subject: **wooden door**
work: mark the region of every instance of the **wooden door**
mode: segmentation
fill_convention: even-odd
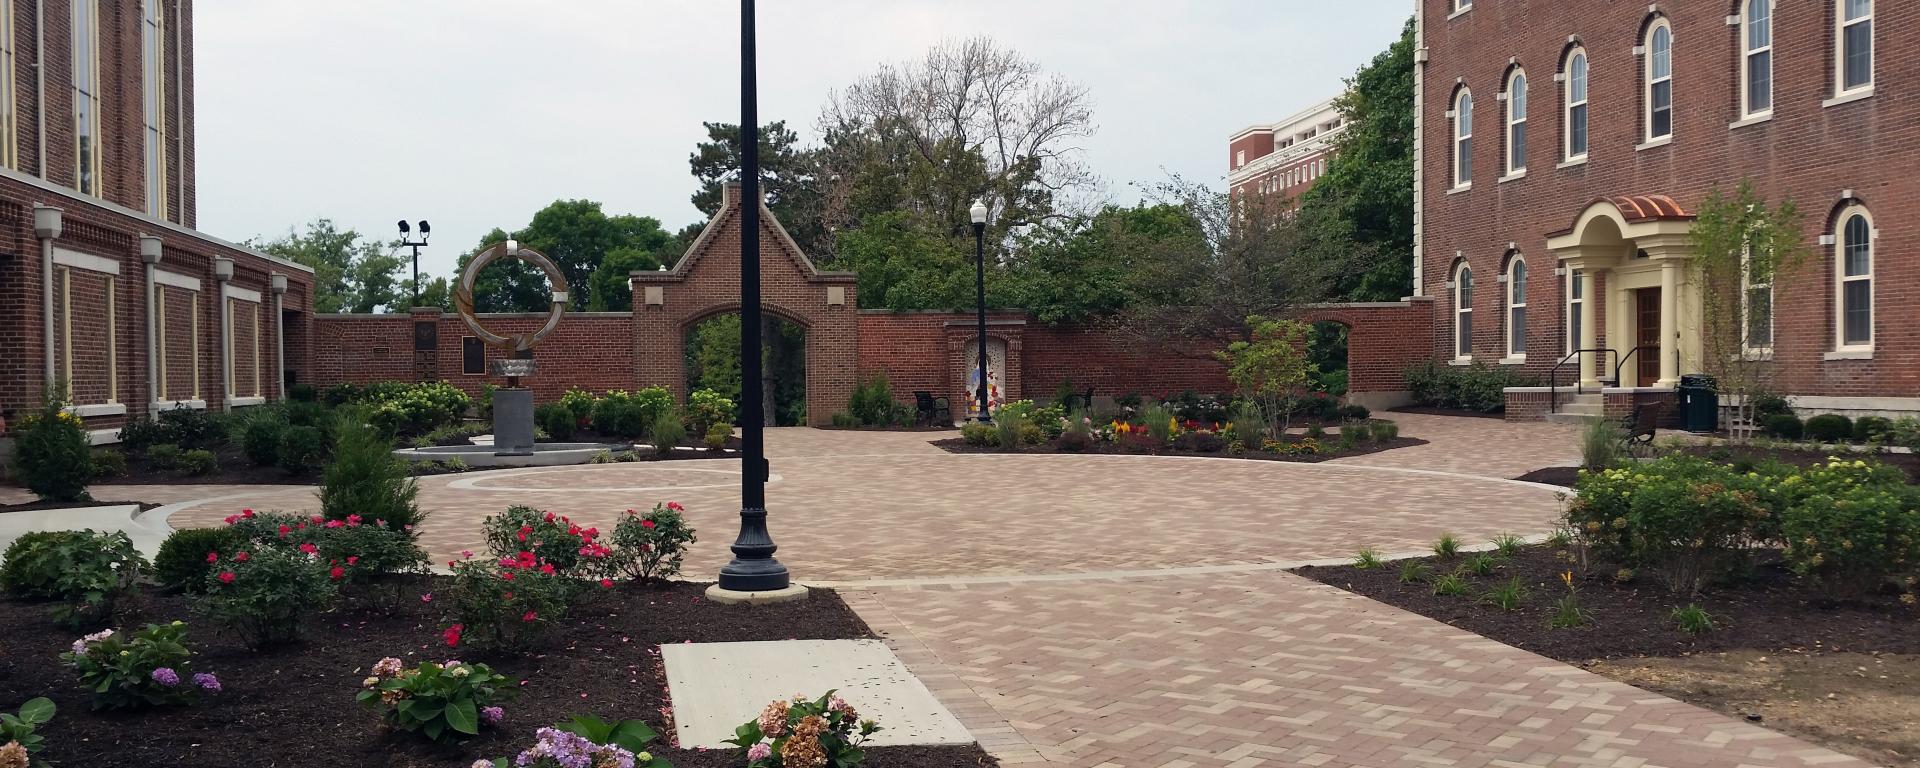
[[[1636,345],[1640,348],[1636,355],[1638,376],[1637,386],[1646,387],[1655,385],[1659,379],[1661,356],[1660,320],[1661,298],[1659,288],[1644,288],[1635,291],[1636,305]]]

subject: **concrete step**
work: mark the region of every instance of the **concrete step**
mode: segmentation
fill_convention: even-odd
[[[1548,414],[1545,418],[1547,422],[1564,424],[1585,425],[1601,415],[1599,414],[1570,413],[1563,409],[1561,412]]]

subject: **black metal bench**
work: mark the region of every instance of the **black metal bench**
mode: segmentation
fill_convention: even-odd
[[[1095,391],[1094,387],[1089,387],[1084,394],[1068,394],[1062,403],[1063,409],[1069,414],[1082,410],[1091,411]]]
[[[916,417],[917,423],[923,426],[933,424],[949,425],[953,422],[949,401],[945,398],[935,397],[931,392],[923,391],[915,391],[916,411]]]
[[[1629,454],[1639,455],[1652,449],[1662,405],[1653,403],[1636,405],[1632,412],[1623,421],[1621,426],[1624,434],[1622,440],[1623,447]]]

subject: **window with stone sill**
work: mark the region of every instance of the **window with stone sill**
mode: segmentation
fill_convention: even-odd
[[[1842,96],[1869,91],[1874,85],[1873,0],[1836,0],[1835,69],[1836,84],[1835,95]]]

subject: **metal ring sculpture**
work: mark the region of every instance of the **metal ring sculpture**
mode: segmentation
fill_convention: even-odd
[[[453,294],[455,308],[470,329],[487,344],[522,352],[532,348],[556,329],[565,311],[569,294],[568,284],[563,273],[547,256],[531,249],[519,246],[516,241],[510,240],[491,246],[471,260],[460,277]],[[517,258],[540,268],[545,274],[552,287],[552,298],[546,322],[535,332],[503,336],[490,332],[479,323],[473,308],[473,289],[479,271],[492,262],[502,258]]]

